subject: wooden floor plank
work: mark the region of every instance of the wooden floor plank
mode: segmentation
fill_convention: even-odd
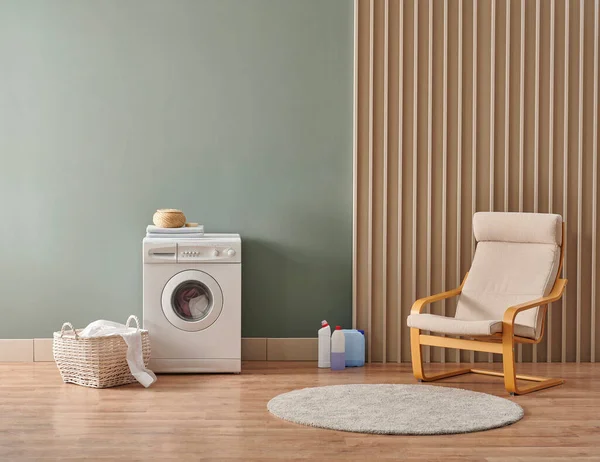
[[[412,460],[475,461],[600,460],[600,366],[592,364],[520,364],[520,373],[566,378],[567,382],[562,386],[523,396],[509,398],[499,378],[472,374],[449,378],[435,384],[490,393],[517,401],[526,410],[524,419],[511,426],[490,431],[460,435],[430,436],[396,436],[368,435],[325,430],[291,424],[271,416],[266,409],[267,400],[281,393],[303,387],[350,383],[415,383],[409,365],[379,364],[338,372],[317,369],[314,363],[298,362],[245,362],[241,375],[162,375],[156,384],[147,390],[136,384],[110,389],[98,390],[63,384],[54,365],[50,363],[0,363],[0,460],[80,460],[84,458],[112,460],[267,460],[290,459],[339,460]],[[457,366],[431,365],[436,372]]]

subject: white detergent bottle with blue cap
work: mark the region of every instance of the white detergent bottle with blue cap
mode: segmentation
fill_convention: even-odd
[[[336,328],[332,335],[331,340],[331,370],[345,370],[345,337],[343,332],[341,326],[336,326]]]
[[[318,368],[329,368],[331,363],[330,364],[331,346],[331,329],[327,321],[323,320],[321,324],[322,326],[318,333]]]

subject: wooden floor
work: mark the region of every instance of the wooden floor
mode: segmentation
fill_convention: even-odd
[[[247,362],[241,375],[181,375],[159,376],[158,382],[147,390],[138,385],[99,390],[63,384],[53,363],[0,364],[0,460],[71,460],[75,459],[138,460],[271,460],[275,459],[356,460],[478,460],[493,461],[516,460],[600,460],[600,364],[522,364],[519,371],[535,375],[563,376],[568,381],[563,386],[511,399],[519,403],[525,410],[525,419],[509,427],[471,434],[440,436],[386,436],[349,433],[305,427],[279,420],[268,413],[265,403],[277,394],[304,387],[348,383],[415,383],[408,365],[375,365],[338,372],[317,369],[314,363],[283,363]],[[498,378],[470,374],[437,382],[442,386],[454,386],[508,397]]]

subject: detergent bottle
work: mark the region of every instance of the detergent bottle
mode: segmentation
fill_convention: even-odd
[[[343,332],[341,326],[336,326],[336,328],[332,335],[331,340],[331,370],[341,370],[345,369],[345,337]]]
[[[331,346],[331,329],[329,325],[326,320],[323,320],[321,324],[322,326],[318,333],[318,368],[329,368],[331,363],[330,364]]]
[[[343,331],[345,338],[345,367],[357,367],[364,366],[365,354],[365,344],[364,331],[361,331],[353,329],[344,329]]]

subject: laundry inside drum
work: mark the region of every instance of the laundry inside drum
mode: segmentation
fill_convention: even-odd
[[[194,322],[199,321],[207,317],[211,310],[213,305],[213,298],[211,293],[207,286],[198,281],[187,281],[180,284],[173,292],[171,304],[176,314],[182,319],[189,322]]]

